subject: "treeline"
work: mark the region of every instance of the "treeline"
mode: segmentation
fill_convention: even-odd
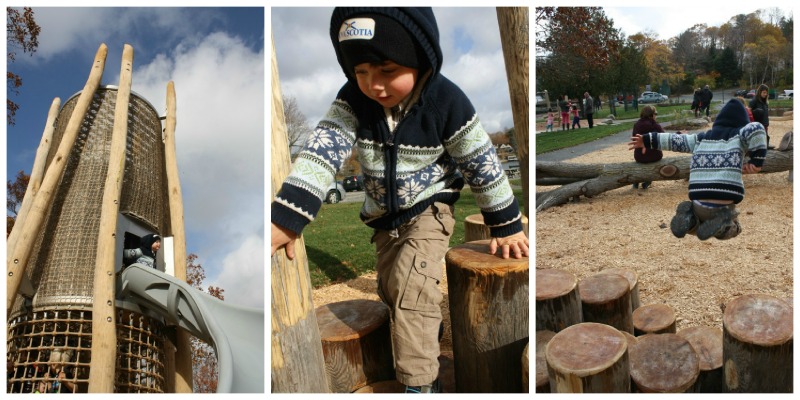
[[[587,90],[593,94],[638,94],[647,85],[663,94],[688,94],[698,87],[708,85],[712,88],[754,88],[764,82],[772,88],[790,88],[793,81],[793,52],[792,48],[793,16],[777,8],[759,10],[753,13],[736,15],[720,26],[695,25],[674,37],[664,39],[649,31],[635,33],[627,37],[617,28],[600,7],[542,7],[536,9],[536,91],[548,90],[551,100],[560,95],[567,94],[573,98],[579,98]]]

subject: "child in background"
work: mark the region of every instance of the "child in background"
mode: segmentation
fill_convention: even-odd
[[[575,129],[576,124],[579,130],[580,128],[580,122],[579,111],[577,105],[572,105],[571,111],[572,119],[572,124],[571,129]]]
[[[547,120],[546,132],[552,132],[553,130],[554,114],[552,110],[553,109],[548,109]]]
[[[643,154],[652,149],[692,153],[689,183],[689,200],[679,204],[670,226],[674,236],[681,238],[688,234],[696,235],[701,241],[714,237],[721,240],[733,238],[742,232],[735,205],[741,202],[745,196],[742,174],[758,173],[763,165],[767,151],[766,134],[760,122],[750,122],[744,106],[739,100],[732,99],[723,107],[709,131],[697,134],[663,133],[652,132],[644,135],[633,135],[628,149],[642,149]],[[745,156],[749,152],[749,161],[745,162]]]
[[[391,309],[396,377],[406,388],[406,393],[434,393],[439,391],[439,334],[442,318],[440,304],[443,296],[438,287],[443,274],[443,260],[455,225],[454,206],[465,183],[470,186],[492,237],[487,250],[493,255],[501,248],[503,258],[527,256],[529,240],[523,232],[519,207],[488,135],[483,128],[472,104],[460,88],[441,74],[442,55],[437,24],[431,8],[364,7],[335,9],[330,22],[330,35],[338,61],[347,79],[328,112],[310,137],[271,206],[271,230],[272,254],[285,245],[287,257],[294,258],[294,241],[319,212],[325,190],[355,148],[364,174],[365,199],[360,215],[362,221],[375,230],[372,238],[377,254],[377,294]]]

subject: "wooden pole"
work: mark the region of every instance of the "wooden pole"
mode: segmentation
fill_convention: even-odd
[[[7,314],[11,310],[35,242],[40,231],[46,214],[50,207],[56,189],[86,113],[101,79],[107,53],[107,48],[105,44],[101,44],[96,54],[89,77],[81,93],[68,123],[57,151],[45,175],[40,188],[34,200],[13,252],[7,253]]]
[[[169,81],[167,87],[167,95],[166,99],[167,111],[164,132],[165,162],[168,190],[168,196],[171,232],[174,250],[173,257],[175,277],[183,281],[187,280],[186,263],[186,247],[184,217],[184,212],[182,200],[182,194],[177,162],[175,139],[176,119],[176,94],[173,81]],[[193,393],[192,365],[190,333],[182,329],[178,329],[176,335],[175,374],[175,393]]]
[[[524,204],[524,215],[529,216],[529,190],[528,186],[529,166],[528,148],[529,144],[529,45],[528,34],[529,24],[528,7],[497,7],[497,14],[511,100],[515,130],[516,148],[519,161],[522,180]]]
[[[328,391],[322,345],[312,299],[311,285],[304,242],[301,235],[295,243],[295,259],[290,261],[286,256],[285,250],[280,249],[272,256],[271,267],[271,312],[272,318],[271,353],[271,393],[323,393]],[[289,171],[289,149],[276,56],[273,44],[272,57],[272,107],[271,111],[272,131],[271,185],[273,199]]]
[[[94,302],[92,311],[92,352],[89,375],[89,393],[112,393],[114,388],[116,349],[115,267],[116,251],[116,235],[125,162],[128,121],[128,111],[132,80],[133,48],[126,44],[123,51],[121,66],[119,86],[117,93],[108,169],[104,188],[97,245],[96,263],[94,272],[93,291]]]
[[[53,133],[55,129],[55,121],[58,115],[61,103],[60,99],[56,97],[51,104],[42,137],[36,153],[27,188],[13,227],[11,232],[7,240],[7,253],[13,253],[21,231],[33,202],[33,200],[41,185],[45,170],[47,156],[51,148]]]

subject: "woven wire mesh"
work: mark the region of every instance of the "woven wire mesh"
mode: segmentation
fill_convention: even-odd
[[[116,88],[105,87],[96,91],[65,164],[64,174],[55,190],[53,200],[33,249],[26,273],[36,291],[31,303],[18,295],[8,323],[7,359],[10,363],[7,391],[33,393],[44,390],[86,392],[91,354],[91,309],[93,302],[93,285],[103,189],[107,174],[116,103]],[[166,175],[160,121],[157,111],[145,100],[132,93],[129,107],[125,174],[123,179],[120,212],[135,218],[154,232],[164,234],[169,232]],[[115,376],[115,392],[164,392],[165,361],[163,325],[154,319],[118,309],[117,339],[118,347]],[[46,166],[51,165],[78,99],[76,94],[64,104],[56,120],[53,140]],[[57,353],[70,355],[61,368],[69,375],[68,384],[54,385],[51,377],[56,367],[50,361]]]
[[[51,310],[22,314],[9,321],[9,339],[7,343],[7,360],[13,364],[8,370],[7,393],[86,393],[88,389],[91,354],[91,332],[92,312],[85,310]],[[118,309],[117,324],[117,366],[115,376],[115,392],[130,393],[163,393],[165,386],[165,361],[163,325],[139,314]]]

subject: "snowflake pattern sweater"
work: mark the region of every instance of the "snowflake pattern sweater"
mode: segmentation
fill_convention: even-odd
[[[750,123],[744,105],[734,98],[723,107],[710,130],[704,133],[694,134],[661,133],[653,132],[642,136],[645,148],[693,153],[690,167],[689,190],[689,199],[694,200],[712,199],[719,200],[731,200],[737,204],[744,199],[744,186],[742,178],[742,168],[745,161],[745,155],[749,152],[749,163],[762,168],[767,152],[766,133],[762,124],[757,122]]]
[[[414,95],[414,99],[398,121],[392,115],[398,110],[387,110],[361,93],[351,71],[344,71],[349,80],[340,90],[336,99],[305,145],[271,206],[271,221],[299,234],[317,215],[327,188],[354,148],[363,173],[366,197],[359,217],[371,228],[391,230],[412,219],[436,201],[454,205],[465,182],[471,187],[492,236],[503,237],[522,231],[521,214],[509,183],[490,140],[466,95],[453,83],[439,73],[441,57],[435,20],[430,10],[408,9],[365,8],[347,13],[335,11],[332,24],[337,30],[342,21],[356,13],[377,12],[387,15],[403,23],[425,49],[431,69]],[[341,58],[333,31],[332,38],[341,64]]]

